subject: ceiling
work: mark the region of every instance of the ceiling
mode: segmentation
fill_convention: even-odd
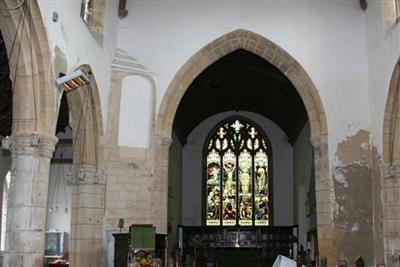
[[[244,50],[238,50],[225,56],[210,66],[197,77],[190,86],[179,104],[174,121],[174,130],[182,144],[186,143],[186,139],[192,130],[200,123],[212,115],[227,111],[251,111],[262,115],[275,122],[287,135],[290,143],[294,143],[308,118],[303,102],[293,85],[276,67],[258,56]]]

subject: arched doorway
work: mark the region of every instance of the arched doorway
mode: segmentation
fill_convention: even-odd
[[[321,100],[314,85],[305,71],[298,62],[280,47],[261,36],[245,30],[236,30],[217,39],[203,48],[184,64],[175,76],[168,88],[160,107],[156,122],[154,143],[155,147],[155,165],[160,166],[155,172],[156,182],[161,183],[160,189],[165,188],[168,177],[168,150],[172,135],[172,130],[178,116],[185,117],[184,113],[177,112],[179,104],[185,97],[190,87],[201,74],[214,63],[224,59],[228,55],[241,50],[251,54],[273,66],[289,82],[303,104],[303,108],[309,121],[311,140],[314,149],[315,187],[319,189],[316,198],[316,208],[318,223],[318,239],[320,254],[326,257],[332,262],[336,260],[336,249],[334,245],[331,196],[333,185],[329,177],[327,135],[327,128],[325,115]],[[181,128],[187,133],[203,119],[207,117],[204,112],[200,112],[203,117],[194,122],[190,119],[186,120],[189,124]],[[218,111],[222,112],[228,110],[252,110],[242,106],[234,107],[230,106]],[[154,202],[165,201],[161,196],[166,196],[160,194],[156,190],[153,195]],[[157,219],[166,222],[166,214],[162,213]],[[161,227],[166,230],[166,224],[161,222]],[[185,114],[187,118],[190,118],[189,114]],[[194,100],[200,102],[200,98]],[[208,113],[209,116],[216,113]]]

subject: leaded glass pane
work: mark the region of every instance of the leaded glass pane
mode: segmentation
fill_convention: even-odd
[[[207,149],[206,160],[206,199],[206,225],[213,226],[234,226],[238,225],[243,226],[267,226],[271,224],[271,214],[269,198],[269,189],[271,156],[270,145],[263,132],[256,126],[252,123],[239,117],[234,117],[226,120],[215,128],[214,131],[205,147]]]
[[[254,160],[255,166],[255,225],[269,225],[268,197],[268,158],[266,154],[263,150],[256,153]]]
[[[207,157],[207,216],[206,225],[213,226],[220,225],[220,218],[221,220],[220,211],[220,185],[221,187],[220,180],[221,182],[220,175],[221,170],[220,165],[220,157],[216,151],[212,150]]]
[[[234,153],[229,149],[223,156],[223,225],[228,226],[232,226],[236,225],[236,192],[236,157]]]
[[[240,212],[239,225],[243,226],[246,225],[252,225],[252,166],[252,158],[250,153],[246,150],[245,150],[239,154],[239,202]]]

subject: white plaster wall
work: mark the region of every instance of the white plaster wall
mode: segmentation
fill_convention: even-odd
[[[11,168],[11,156],[9,151],[1,149],[0,152],[0,185],[2,185],[5,178],[5,177],[10,170]],[[2,139],[1,135],[0,137],[0,141]]]
[[[202,122],[191,132],[183,149],[183,160],[182,181],[183,185],[182,192],[182,225],[193,225],[197,226],[202,224],[202,163],[203,165],[202,156],[204,144],[209,133],[219,122],[228,117],[235,115],[240,115],[249,118],[258,124],[265,132],[269,138],[272,146],[273,158],[273,205],[274,225],[280,226],[289,225],[293,225],[293,161],[292,146],[288,143],[288,139],[284,132],[273,122],[258,114],[249,112],[240,111],[238,112],[226,112],[215,115]]]
[[[120,146],[124,146],[144,148],[148,148],[150,140],[150,131],[152,116],[152,86],[147,78],[132,75],[123,79],[121,89],[120,111],[119,126],[119,137],[118,142]]]
[[[11,158],[10,151],[6,150],[0,149],[0,193],[1,191],[0,198],[0,212],[1,210],[0,217],[0,243],[1,241],[0,248],[2,250],[4,250],[5,234],[5,229],[3,229],[3,226],[5,226],[5,221],[2,219],[6,218],[4,212],[7,207],[3,207],[4,185],[6,181],[6,177],[9,172],[10,172],[11,166]],[[4,137],[0,136],[0,140]]]
[[[168,256],[177,248],[178,244],[178,225],[180,225],[182,220],[182,168],[182,146],[179,141],[179,140],[174,132],[173,137],[173,141],[171,145],[169,150],[168,183],[168,246]]]
[[[114,1],[106,1],[106,9],[104,21],[103,40],[103,47],[99,46],[93,37],[88,28],[80,17],[81,1],[77,0],[73,1],[58,1],[38,0],[49,42],[50,48],[52,52],[52,62],[48,62],[50,67],[55,57],[54,51],[57,46],[66,57],[67,71],[71,72],[80,65],[85,64],[91,65],[94,74],[97,82],[100,93],[101,108],[105,128],[106,115],[108,100],[108,93],[110,85],[110,68],[116,47],[119,19],[117,15],[118,9],[118,2]],[[57,22],[52,21],[53,12],[57,12],[59,18]],[[57,77],[59,73],[54,73]]]
[[[70,233],[71,215],[72,187],[68,184],[66,179],[72,168],[72,163],[51,163],[50,166],[48,191],[46,231],[52,230],[61,231],[68,233]],[[72,160],[73,154],[73,150],[72,146],[58,146],[54,152],[53,159],[67,159]],[[60,140],[64,139],[65,140],[72,139],[72,130],[68,125],[65,129],[57,134],[57,138]]]
[[[329,143],[331,160],[336,152],[336,144],[346,136],[369,127],[369,113],[365,111],[368,106],[368,67],[366,53],[366,39],[365,16],[357,1],[315,1],[309,0],[295,1],[208,1],[192,0],[194,1],[128,1],[129,16],[120,23],[119,46],[141,62],[153,73],[158,83],[157,94],[157,111],[170,82],[181,66],[202,47],[224,34],[240,28],[258,33],[279,45],[293,56],[307,71],[320,93],[326,112],[330,136]]]
[[[307,233],[310,229],[310,219],[307,215],[306,209],[307,195],[308,192],[315,194],[315,192],[310,192],[310,184],[312,176],[312,158],[313,148],[309,140],[310,136],[310,126],[308,121],[300,133],[293,147],[293,154],[294,186],[294,195],[295,193],[294,202],[295,200],[294,206],[295,210],[294,215],[295,224],[299,224],[299,229],[298,244],[302,244],[307,249]]]
[[[373,6],[380,6],[379,1],[372,1],[366,15],[359,6],[358,1],[314,1],[310,0],[288,1],[206,1],[195,0],[189,1],[144,1],[134,0],[126,2],[129,16],[121,21],[117,16],[117,2],[106,0],[106,12],[103,49],[98,46],[80,17],[80,1],[51,1],[39,0],[52,51],[57,46],[65,53],[70,70],[83,63],[88,63],[93,67],[100,90],[103,118],[105,118],[110,80],[109,68],[117,46],[126,51],[149,71],[157,82],[157,111],[169,84],[181,66],[202,47],[228,32],[241,28],[255,32],[273,41],[293,56],[305,69],[318,89],[325,108],[329,131],[330,159],[334,159],[337,142],[359,130],[369,128],[369,112],[365,112],[369,104],[368,85],[368,69],[376,59],[387,65],[387,59],[367,58],[367,38],[370,44],[375,36],[375,30],[368,30],[371,35],[367,37],[366,17],[369,24],[380,20],[378,12]],[[51,20],[53,11],[59,12],[59,21],[55,23]],[[144,109],[148,103],[144,100],[137,109]],[[336,108],[340,105],[340,111]]]
[[[377,147],[379,152],[382,153],[383,133],[383,124],[385,108],[389,86],[392,75],[396,62],[399,58],[400,46],[400,32],[399,23],[383,15],[394,8],[394,0],[387,0],[385,1],[368,1],[369,5],[366,11],[366,19],[368,59],[369,76],[368,74],[370,102],[371,125],[371,129],[373,145]]]
[[[70,233],[71,217],[71,207],[72,191],[72,187],[67,184],[66,179],[67,175],[71,168],[71,164],[51,164],[50,169],[49,183],[48,202],[46,230],[55,230]]]

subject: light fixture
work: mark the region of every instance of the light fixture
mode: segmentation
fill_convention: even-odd
[[[82,69],[78,69],[72,73],[65,75],[61,74],[59,75],[63,75],[55,81],[57,86],[61,86],[65,92],[69,92],[76,89],[89,83],[89,79],[90,71],[86,71]]]
[[[2,141],[2,148],[6,150],[9,150],[11,147],[11,141],[9,137],[10,136],[7,136],[3,138]]]
[[[31,146],[34,146],[35,147],[39,145],[40,141],[40,137],[38,133],[36,132],[35,132],[31,134],[30,139]]]

